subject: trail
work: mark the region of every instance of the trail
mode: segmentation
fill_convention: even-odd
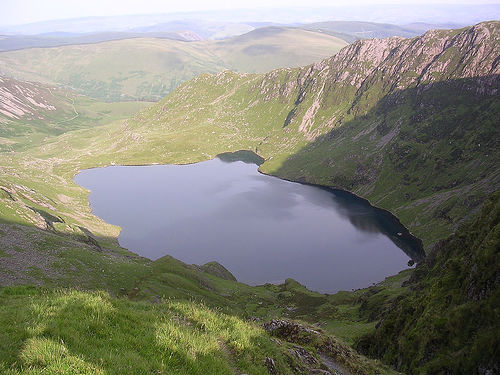
[[[68,97],[68,92],[67,94],[66,92],[65,97],[71,101],[71,105],[75,114],[73,117],[68,119],[57,122],[54,124],[58,124],[65,123],[71,121],[75,119],[80,115],[77,111],[75,106],[75,102],[74,98],[72,98]],[[57,99],[57,98],[53,93],[51,89],[52,88],[48,88],[49,91],[52,96]]]
[[[57,123],[58,124],[68,122],[73,120],[80,116],[76,109],[74,103],[75,105],[75,100],[73,98],[69,98],[67,92],[66,94],[66,98],[68,98],[71,102],[72,107],[75,114],[73,117],[65,120],[63,120]]]

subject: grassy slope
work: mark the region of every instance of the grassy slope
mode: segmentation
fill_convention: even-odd
[[[409,283],[411,288],[394,304],[375,333],[365,337],[359,345],[364,351],[378,357],[383,357],[385,361],[405,372],[419,374],[440,374],[444,373],[467,374],[495,373],[499,371],[498,359],[500,355],[499,343],[500,333],[499,325],[500,285],[500,192],[489,197],[480,213],[471,225],[461,228],[458,233],[438,243],[426,261],[418,266]]]
[[[236,72],[261,73],[280,67],[297,67],[306,65],[320,60],[335,53],[347,44],[344,40],[319,33],[300,29],[281,27],[267,27],[252,31],[243,35],[219,41],[213,42],[211,48],[214,52],[224,63],[227,68]]]
[[[54,288],[70,288],[60,293],[42,292],[43,297],[37,297],[35,305],[51,310],[52,304],[66,306],[68,297],[78,305],[96,296],[88,293],[75,293],[71,289],[104,290],[113,295],[136,301],[174,300],[185,306],[187,300],[201,302],[215,309],[211,316],[225,312],[232,319],[261,333],[260,329],[241,320],[256,316],[265,319],[287,316],[315,323],[330,322],[325,332],[334,334],[336,328],[347,343],[352,343],[364,333],[371,331],[374,325],[349,307],[353,301],[347,302],[350,315],[343,320],[349,327],[324,315],[308,315],[316,310],[332,309],[332,303],[323,295],[309,291],[292,281],[280,287],[270,285],[256,288],[214,276],[206,271],[213,270],[213,266],[202,268],[187,265],[167,256],[154,263],[120,248],[117,243],[118,228],[105,223],[91,214],[88,206],[87,193],[73,183],[72,175],[81,168],[111,162],[101,142],[105,140],[122,151],[140,140],[129,131],[127,122],[119,121],[103,126],[94,125],[123,115],[121,106],[90,101],[92,108],[99,108],[95,119],[82,118],[81,130],[72,130],[72,126],[61,129],[67,133],[56,137],[47,133],[42,146],[33,148],[29,135],[22,144],[24,128],[20,133],[16,121],[10,124],[19,132],[10,135],[10,139],[17,139],[19,148],[14,152],[5,152],[0,155],[0,164],[3,174],[0,186],[0,285],[36,284]],[[113,342],[112,352],[125,350],[123,355],[114,355],[104,363],[100,359],[110,354],[100,346],[87,345],[86,336],[92,319],[85,313],[80,320],[65,323],[75,312],[64,309],[61,316],[38,316],[32,313],[31,303],[40,290],[14,289],[4,289],[2,321],[10,327],[2,330],[9,338],[0,341],[7,343],[0,350],[1,366],[12,373],[31,373],[80,370],[84,373],[99,371],[118,370],[133,363],[132,373],[139,373],[146,368],[157,367],[164,357],[150,341],[141,342],[150,353],[134,353],[125,343],[141,330],[147,330],[149,321],[160,318],[170,307],[163,307],[158,311],[142,312],[148,305],[138,305],[107,299],[116,305],[117,316],[108,318],[115,323],[117,342]],[[167,371],[202,372],[217,365],[222,370],[234,367],[238,360],[233,352],[222,346],[222,353],[212,351],[198,367],[190,360],[184,360],[182,355],[190,356],[192,351],[203,350],[195,332],[188,329],[182,332],[186,341],[179,350],[179,364],[166,365]],[[352,354],[347,357],[342,353],[351,352],[339,343],[339,352],[333,355],[354,373],[387,373],[378,365]],[[238,364],[242,371],[253,369],[259,374],[262,369],[263,352],[272,356],[276,349],[251,345],[242,349],[245,356],[252,356],[253,350],[259,353],[258,365]],[[34,334],[29,330],[41,320],[47,325],[60,326],[56,331],[48,330]],[[294,360],[287,357],[286,366],[279,358],[287,353],[273,356],[286,374]],[[124,328],[131,321],[146,321],[131,334]],[[114,145],[115,134],[129,133],[126,141]],[[221,336],[210,331],[203,339],[220,342]],[[21,315],[26,324],[10,326],[13,319]],[[35,130],[46,123],[25,122]],[[69,344],[66,335],[69,331],[77,337]],[[67,105],[54,100],[51,105]],[[54,120],[63,120],[66,113],[61,111],[61,117]],[[133,357],[134,361],[126,361],[124,357]],[[203,309],[197,304],[194,309]],[[141,311],[131,314],[140,307]],[[84,103],[89,99],[81,98]]]
[[[299,343],[316,358],[318,349],[327,352],[354,374],[396,374],[391,370],[361,357],[335,340],[321,333],[289,342],[272,338],[258,324],[229,313],[187,299],[175,300],[157,299],[156,303],[134,302],[124,298],[114,298],[103,292],[87,292],[71,290],[49,290],[30,287],[13,287],[0,290],[0,370],[6,374],[123,374],[208,374],[232,374],[236,373],[267,374],[266,357],[273,358],[278,374],[308,374],[310,370],[292,353]],[[316,368],[320,367],[319,362],[311,366]]]
[[[102,125],[113,121],[126,118],[152,103],[146,102],[125,102],[105,103],[83,96],[71,91],[48,85],[33,82],[21,81],[0,76],[0,151],[18,151],[42,144],[44,140],[73,130],[84,129],[98,125]]]
[[[220,41],[186,42],[164,39],[129,39],[94,44],[32,49],[0,53],[0,73],[18,78],[68,86],[88,96],[103,100],[159,100],[182,83],[202,73],[212,73],[227,69],[231,69],[244,72],[265,72],[279,67],[304,65],[332,55],[348,43],[338,38],[300,29],[284,28],[264,28],[247,34]]]
[[[303,69],[282,69],[263,75],[238,75],[230,72],[200,76],[181,87],[160,103],[111,131],[118,139],[93,142],[90,148],[107,150],[105,154],[78,161],[82,165],[114,163],[193,162],[212,157],[221,152],[250,148],[266,158],[261,170],[285,178],[343,188],[364,196],[377,205],[395,212],[411,230],[429,244],[453,231],[467,215],[476,212],[482,200],[499,186],[498,153],[498,74],[491,60],[498,52],[498,23],[493,22],[465,30],[432,32],[421,38],[406,40],[365,41],[355,44],[329,60]],[[488,51],[480,64],[473,60],[484,44]],[[401,73],[384,79],[397,66]],[[438,49],[448,40],[452,41],[445,50]],[[476,71],[470,72],[467,65],[475,66]],[[46,148],[59,149],[58,144]],[[424,50],[420,55],[411,51]],[[355,70],[352,61],[358,61]]]
[[[269,356],[275,360],[281,374],[291,374],[289,363],[294,361],[286,353],[286,347],[277,347],[263,330],[255,325],[196,303],[168,301],[157,305],[110,298],[107,294],[71,291],[51,291],[17,288],[3,290],[0,295],[1,303],[0,313],[2,325],[1,329],[0,370],[6,374],[124,374],[205,374],[209,373],[232,374],[236,371],[257,374],[266,374],[265,357]]]
[[[191,162],[211,157],[220,152],[241,149],[254,149],[268,158],[268,168],[277,170],[290,154],[307,145],[311,131],[319,135],[329,132],[329,127],[308,127],[306,132],[297,131],[302,123],[292,121],[283,127],[292,110],[303,103],[313,104],[314,100],[308,96],[299,104],[296,100],[308,85],[314,87],[316,72],[312,76],[306,72],[315,70],[308,68],[276,71],[265,75],[239,75],[227,72],[214,76],[204,75],[183,86],[157,105],[142,112],[132,120],[115,122],[106,126],[74,131],[47,141],[43,146],[22,152],[3,154],[0,159],[0,167],[5,173],[2,183],[0,206],[3,221],[0,225],[2,248],[2,267],[7,268],[1,284],[12,284],[9,280],[96,289],[103,287],[117,295],[124,293],[133,299],[152,299],[156,295],[182,299],[188,297],[205,300],[208,305],[223,305],[238,314],[237,306],[244,306],[259,316],[268,317],[286,314],[315,323],[326,322],[325,330],[336,333],[352,344],[362,335],[374,330],[374,323],[391,305],[391,300],[404,292],[400,284],[408,275],[401,275],[383,287],[376,287],[353,294],[339,294],[329,297],[306,291],[292,282],[276,287],[251,288],[237,283],[218,279],[168,258],[152,263],[126,252],[116,245],[117,228],[102,222],[90,214],[86,193],[71,181],[78,169],[114,163]],[[334,109],[340,110],[350,102],[340,102]],[[41,253],[32,265],[25,261]],[[353,89],[345,85],[343,93],[347,96]],[[44,267],[38,267],[42,258]],[[318,118],[326,115],[319,111]],[[325,67],[319,64],[316,69]]]
[[[387,24],[370,22],[348,21],[327,21],[323,22],[317,22],[303,25],[302,27],[306,29],[328,33],[350,36],[354,40],[359,39],[382,38],[386,38],[394,36],[407,37],[413,37],[418,35],[421,33],[408,27]]]

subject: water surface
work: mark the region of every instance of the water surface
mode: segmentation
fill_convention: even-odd
[[[290,277],[314,290],[331,293],[338,291],[366,287],[406,268],[409,258],[418,258],[420,250],[417,242],[393,216],[348,193],[285,181],[258,173],[257,165],[227,158],[213,160],[189,165],[117,166],[84,170],[75,177],[76,182],[91,191],[89,198],[93,213],[105,220],[122,228],[119,238],[120,245],[136,253],[154,260],[168,254],[187,263],[202,264],[215,260],[230,270],[238,280],[249,284],[278,283]]]

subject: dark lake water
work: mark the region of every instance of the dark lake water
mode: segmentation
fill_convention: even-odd
[[[215,260],[232,272],[238,280],[250,284],[279,283],[290,277],[314,290],[328,293],[366,287],[406,268],[409,258],[418,259],[422,253],[417,240],[391,215],[348,193],[285,181],[258,173],[256,164],[217,158],[213,160],[189,165],[117,166],[84,170],[75,177],[76,183],[92,191],[89,198],[93,213],[106,221],[122,228],[119,238],[120,245],[149,259],[157,259],[168,254],[187,263],[202,264]]]

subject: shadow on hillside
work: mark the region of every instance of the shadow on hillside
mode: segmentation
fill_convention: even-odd
[[[8,350],[12,353],[16,352],[17,362],[34,369],[54,373],[66,369],[80,373],[142,373],[183,374],[234,374],[236,367],[237,356],[231,347],[232,341],[246,359],[245,366],[265,372],[265,355],[276,357],[278,350],[276,346],[272,347],[267,335],[249,326],[245,328],[235,316],[223,314],[189,302],[166,303],[155,305],[116,300],[111,300],[101,293],[56,292],[37,297],[23,312],[22,320],[26,325],[14,329],[18,335],[24,330],[23,339],[18,341]],[[40,314],[45,309],[50,309],[50,314]],[[38,326],[35,334],[30,324]]]
[[[147,372],[153,372],[160,364],[157,357],[192,368],[194,361],[187,358],[186,354],[172,349],[161,350],[158,346],[157,341],[156,326],[159,322],[152,322],[151,317],[141,313],[139,308],[135,315],[126,316],[123,311],[119,311],[114,306],[108,310],[98,305],[91,306],[83,299],[75,299],[57,311],[45,324],[44,330],[40,336],[53,338],[58,341],[62,342],[70,355],[76,356],[104,371],[114,371],[118,370],[134,372],[134,369]],[[118,353],[112,351],[118,347]]]
[[[333,194],[336,207],[339,214],[348,219],[350,223],[360,231],[371,233],[380,233],[386,236],[412,260],[418,262],[422,261],[425,257],[422,241],[411,234],[407,228],[402,225],[398,218],[388,211],[373,206],[366,200],[344,190],[335,189],[322,186],[317,186]]]
[[[52,227],[44,230],[32,225],[28,225],[0,219],[0,286],[18,285],[22,284],[54,286],[59,287],[72,287],[88,289],[106,289],[118,294],[119,288],[132,289],[141,277],[147,272],[144,265],[151,261],[118,247],[115,237],[97,237],[90,234],[73,234],[60,232]]]
[[[469,79],[446,81],[393,92],[384,96],[373,105],[369,101],[369,95],[360,89],[348,110],[336,115],[337,121],[329,132],[317,138],[299,151],[286,159],[281,166],[271,173],[280,177],[304,183],[318,183],[324,186],[356,192],[385,207],[392,209],[404,206],[409,210],[423,203],[430,204],[425,214],[449,227],[453,227],[465,217],[477,210],[486,196],[500,187],[499,172],[500,129],[497,122],[500,117],[500,74]],[[460,189],[436,203],[419,201],[434,194],[453,189]],[[323,97],[321,105],[325,111],[336,93],[328,90]],[[354,225],[361,226],[365,224],[349,216],[349,210],[344,211]],[[300,103],[292,111],[304,113],[307,108],[300,108]],[[419,217],[413,217],[414,227],[421,225]],[[354,116],[353,120],[343,121],[344,116]],[[455,197],[454,202],[447,201],[451,197]]]

